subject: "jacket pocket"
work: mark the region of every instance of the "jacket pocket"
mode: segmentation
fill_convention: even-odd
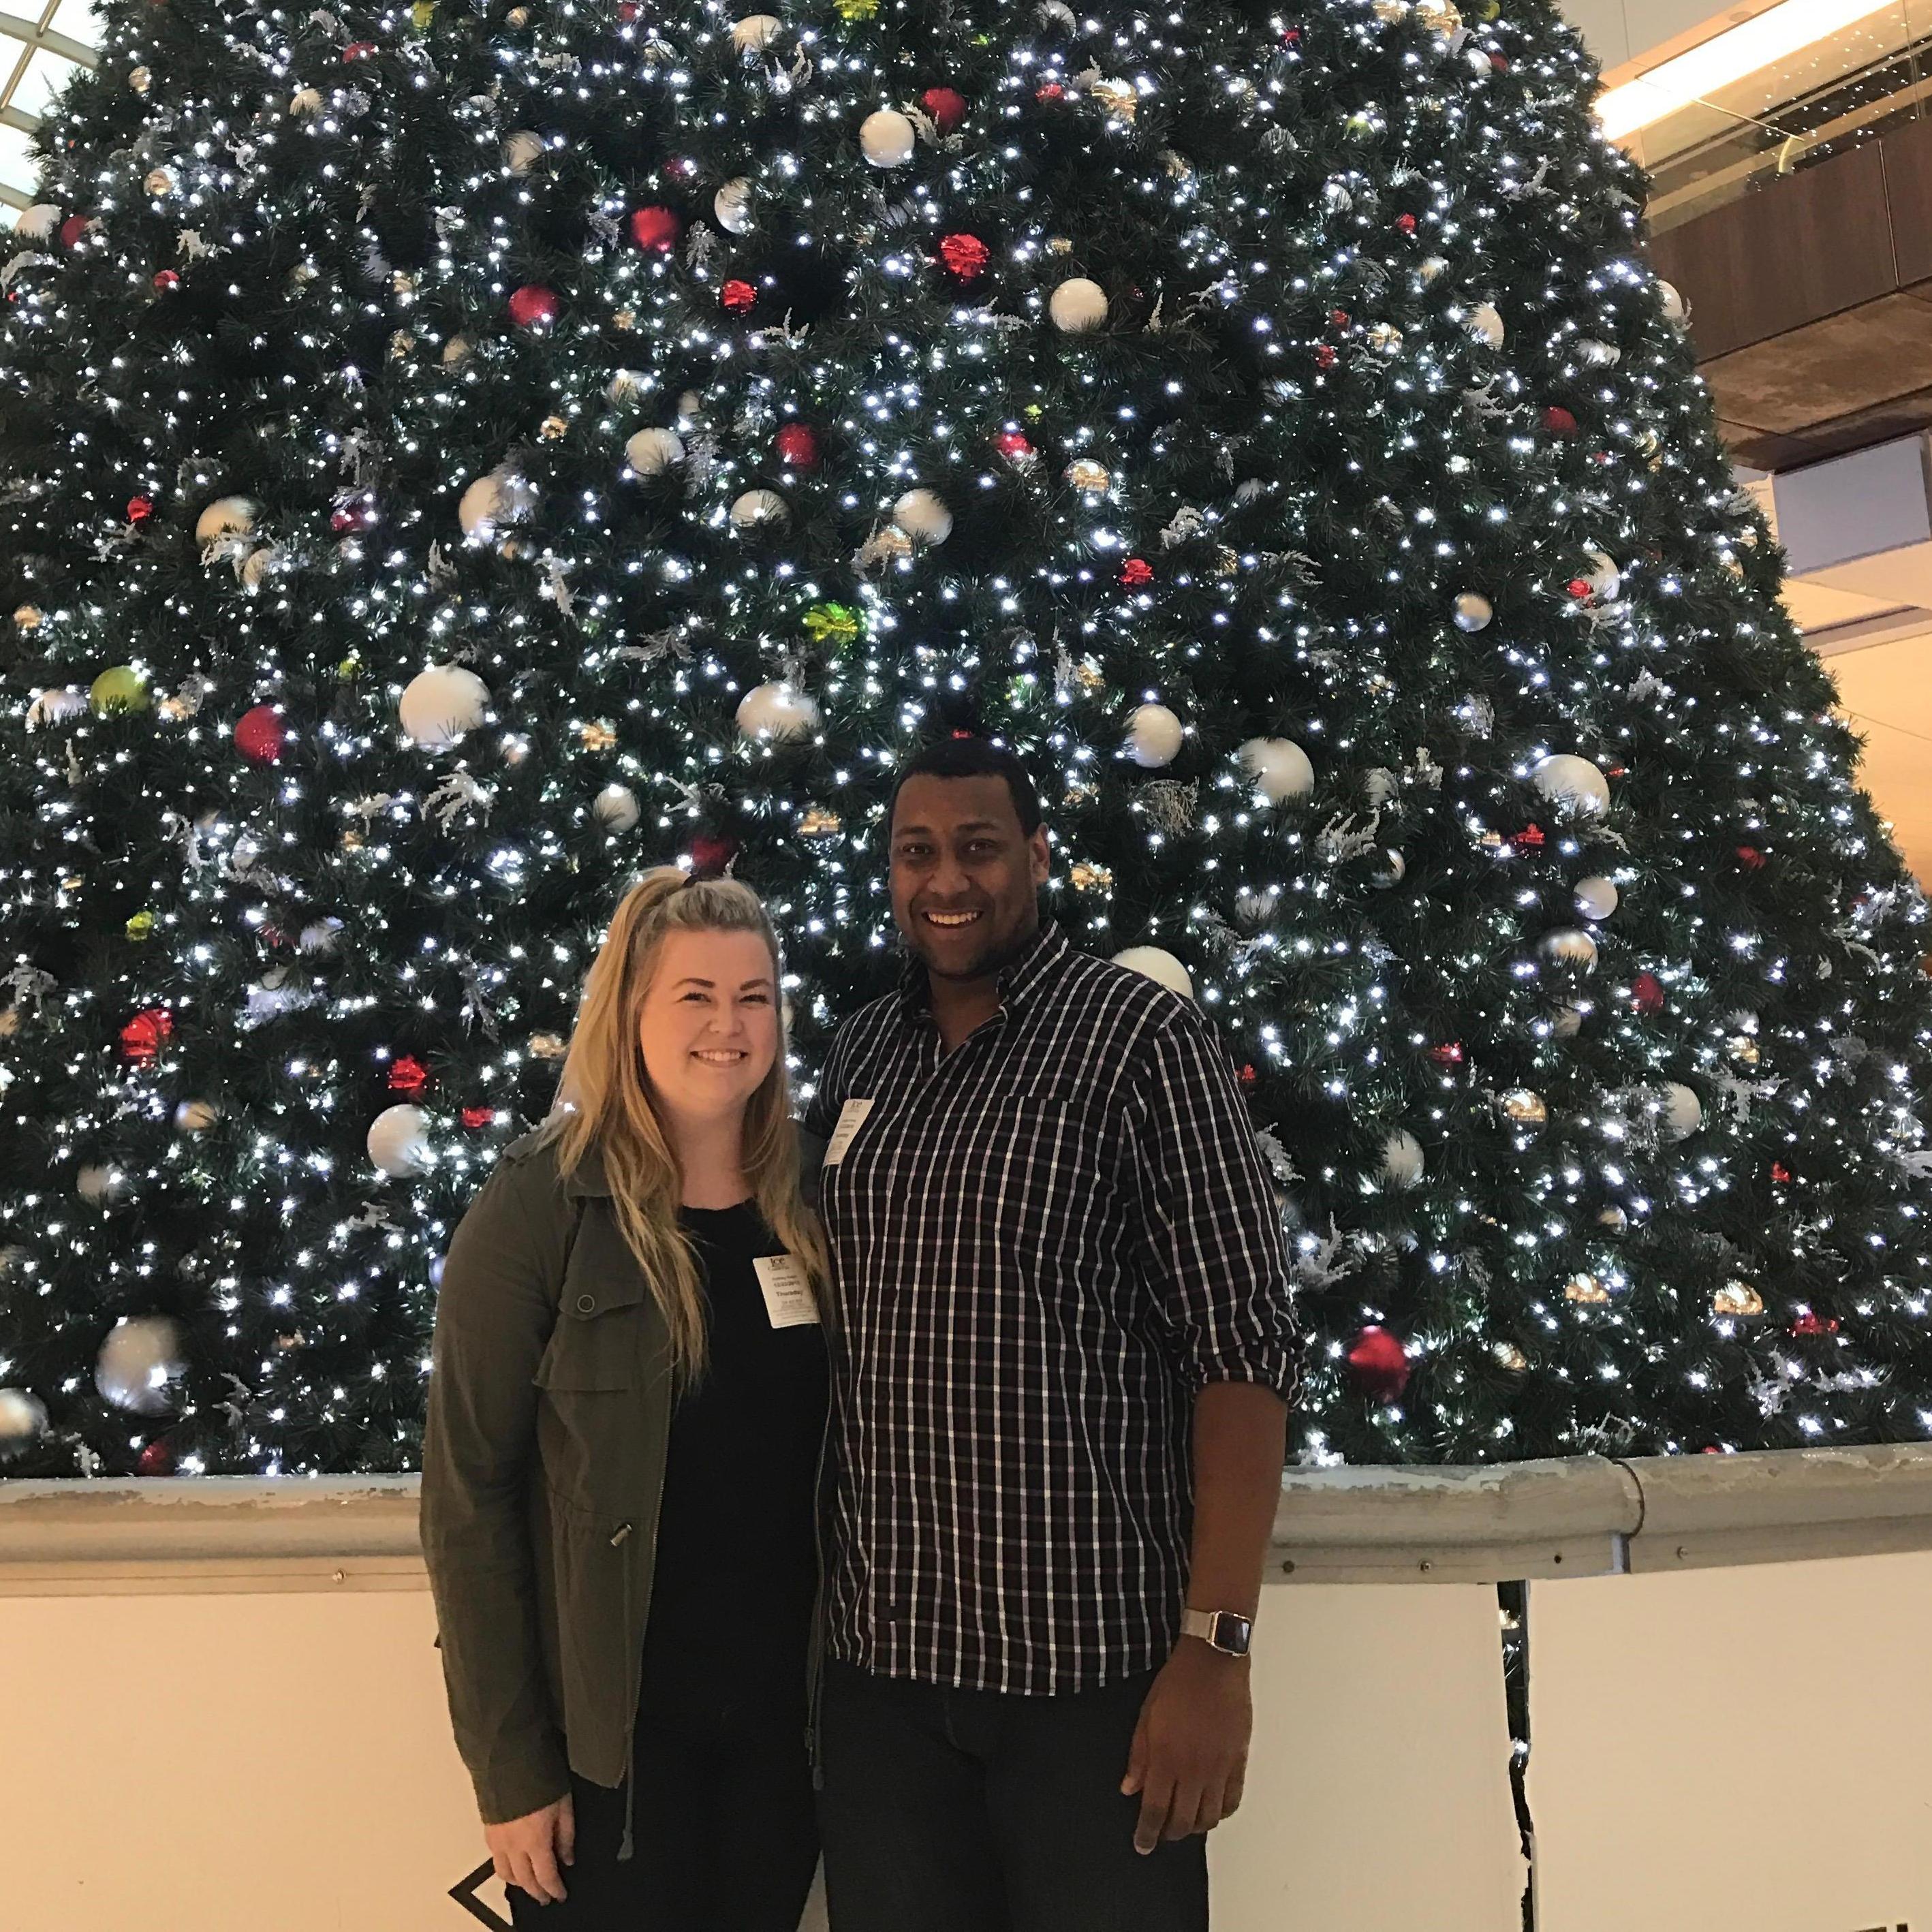
[[[638,1388],[644,1370],[644,1336],[640,1306],[646,1290],[641,1278],[634,1275],[592,1286],[566,1283],[554,1333],[533,1376],[535,1386],[549,1391],[620,1391]]]

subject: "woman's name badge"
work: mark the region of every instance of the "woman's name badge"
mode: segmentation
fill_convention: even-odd
[[[824,1165],[833,1166],[839,1164],[875,1103],[872,1099],[848,1100],[843,1106],[822,1160]]]
[[[804,1266],[796,1256],[784,1254],[754,1258],[754,1266],[764,1297],[771,1326],[775,1329],[819,1323],[820,1318]]]

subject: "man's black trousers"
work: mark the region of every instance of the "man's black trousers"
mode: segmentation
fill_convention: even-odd
[[[827,1662],[820,1717],[824,1784],[820,1806],[832,1924],[837,1932],[1205,1932],[1209,1921],[1204,1838],[1164,1843],[1144,1856],[1132,1845],[1140,1800],[1120,1793],[1131,1741],[1153,1673],[1142,1674],[1088,1691],[1043,1697],[958,1690],[873,1676],[848,1665]]]

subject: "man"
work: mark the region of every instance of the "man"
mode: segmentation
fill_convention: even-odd
[[[910,956],[899,991],[853,1016],[836,1036],[808,1124],[828,1140],[822,1187],[838,1305],[820,1738],[829,1901],[838,1932],[1194,1932],[1208,1924],[1204,1834],[1238,1804],[1252,1719],[1246,1645],[1278,1493],[1296,1352],[1277,1208],[1222,1049],[1193,1006],[1142,976],[1077,952],[1038,914],[1049,861],[1036,791],[1018,760],[986,742],[963,740],[917,756],[901,776],[890,819],[892,908]]]

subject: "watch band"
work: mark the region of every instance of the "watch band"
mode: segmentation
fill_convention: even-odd
[[[1240,1658],[1249,1654],[1252,1630],[1251,1620],[1235,1612],[1184,1608],[1181,1623],[1182,1634],[1199,1638],[1218,1652]]]

